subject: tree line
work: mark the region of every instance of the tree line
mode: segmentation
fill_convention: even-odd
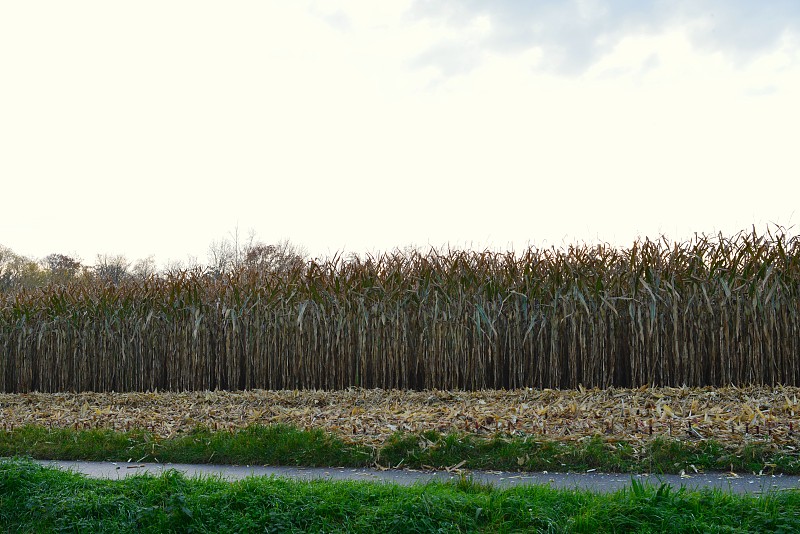
[[[93,264],[87,264],[77,255],[60,252],[52,253],[42,258],[34,258],[20,254],[0,243],[0,294],[12,294],[22,290],[29,290],[50,285],[64,285],[79,281],[116,284],[133,280],[143,281],[153,277],[161,277],[183,271],[199,272],[206,276],[215,277],[243,269],[265,272],[281,272],[303,267],[308,261],[307,251],[285,239],[272,244],[266,243],[257,238],[253,231],[243,240],[236,229],[224,238],[214,241],[209,245],[207,263],[203,264],[195,259],[184,261],[171,261],[159,268],[153,255],[143,259],[131,260],[122,255],[98,254]]]

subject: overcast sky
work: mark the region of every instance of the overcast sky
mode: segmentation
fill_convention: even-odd
[[[601,241],[628,246],[637,235],[685,240],[696,232],[734,232],[754,225],[796,225],[800,182],[800,2],[739,0],[511,1],[444,0],[323,2],[93,1],[0,2],[0,244],[37,258],[53,252],[72,253],[92,264],[97,254],[123,254],[132,259],[154,255],[159,263],[194,256],[205,262],[208,245],[238,227],[243,235],[252,229],[267,243],[287,238],[315,255],[386,250],[409,245],[505,249]]]

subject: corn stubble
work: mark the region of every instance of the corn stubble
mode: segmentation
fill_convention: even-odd
[[[239,271],[214,278],[197,270],[119,284],[76,283],[0,296],[0,386],[6,392],[289,389],[343,389],[351,386],[392,389],[480,389],[608,387],[800,384],[800,323],[800,241],[781,230],[760,235],[754,231],[730,237],[701,235],[686,243],[640,240],[627,249],[599,246],[571,246],[566,249],[529,249],[521,254],[465,251],[392,253],[377,257],[326,260],[279,272]]]

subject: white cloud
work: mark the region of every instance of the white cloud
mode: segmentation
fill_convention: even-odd
[[[738,63],[748,62],[775,48],[786,35],[797,35],[800,30],[800,4],[794,1],[756,2],[745,0],[692,0],[665,2],[654,0],[623,2],[588,0],[529,2],[506,1],[496,2],[482,2],[475,0],[432,1],[417,0],[412,11],[419,18],[442,26],[466,31],[478,17],[487,21],[491,29],[478,44],[471,39],[445,39],[420,56],[420,62],[435,66],[445,73],[463,73],[464,66],[476,64],[481,59],[479,51],[491,50],[501,53],[517,54],[536,47],[544,49],[544,61],[537,66],[566,75],[580,75],[628,36],[672,31],[679,27],[689,29],[692,45],[709,52],[720,51]]]

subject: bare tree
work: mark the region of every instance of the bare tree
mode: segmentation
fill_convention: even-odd
[[[293,269],[303,268],[306,264],[308,253],[304,248],[293,245],[288,239],[284,239],[274,244],[267,244],[257,239],[255,232],[251,229],[246,239],[241,238],[238,228],[229,233],[229,238],[213,241],[209,248],[208,258],[210,275],[218,276],[223,273],[244,268],[263,272],[286,272]]]
[[[186,260],[178,260],[172,259],[166,262],[166,263],[161,271],[161,274],[169,276],[175,275],[184,272],[189,271],[204,270],[196,257],[189,255]]]
[[[83,267],[79,258],[59,253],[53,253],[44,258],[42,262],[49,273],[49,277],[51,282],[64,284],[74,279],[79,276]]]
[[[208,256],[208,268],[216,276],[234,269],[237,262],[237,255],[236,248],[230,240],[224,238],[218,241],[214,241],[209,245]]]
[[[131,276],[129,269],[131,265],[129,261],[122,255],[113,256],[107,255],[98,255],[96,263],[93,269],[94,274],[101,280],[115,284],[119,284],[124,280]]]
[[[137,280],[143,281],[157,275],[157,270],[154,257],[151,255],[144,259],[137,260],[133,265],[131,269],[131,273]]]
[[[244,251],[244,267],[262,272],[271,272],[282,273],[304,268],[307,260],[307,252],[302,248],[294,245],[285,239],[275,244],[268,245],[261,242],[250,242]]]
[[[256,235],[254,230],[250,230],[246,239],[241,236],[237,225],[233,231],[229,232],[228,237],[213,241],[209,247],[208,253],[209,269],[212,274],[220,275],[219,274],[240,269],[245,266],[246,251],[252,247],[256,239]]]

